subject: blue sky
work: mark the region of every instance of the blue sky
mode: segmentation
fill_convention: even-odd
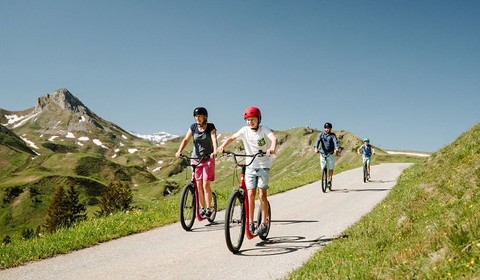
[[[209,121],[214,123],[220,133],[235,131],[243,125],[242,113],[245,107],[256,104],[263,112],[263,124],[277,130],[306,126],[321,128],[326,121],[332,122],[335,130],[347,130],[360,137],[370,137],[373,144],[386,149],[402,149],[433,152],[450,143],[480,120],[480,1],[443,1],[439,0],[411,1],[212,1],[89,1],[44,1],[0,0],[0,108],[15,111],[34,107],[37,98],[60,88],[66,88],[97,114],[127,130],[145,134],[162,131],[183,135],[193,121],[192,112],[195,107],[204,105],[209,111]]]

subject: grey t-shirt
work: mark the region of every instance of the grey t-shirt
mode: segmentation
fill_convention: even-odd
[[[210,155],[213,151],[213,142],[211,132],[216,129],[214,123],[207,123],[207,127],[204,131],[200,131],[197,123],[193,123],[190,128],[193,133],[193,146],[192,157],[196,157],[199,158],[205,155]]]

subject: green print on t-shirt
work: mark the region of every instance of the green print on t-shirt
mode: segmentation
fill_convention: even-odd
[[[264,138],[260,139],[257,141],[258,146],[263,146],[267,143],[266,142]]]

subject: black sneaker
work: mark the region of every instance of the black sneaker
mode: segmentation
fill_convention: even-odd
[[[213,211],[209,208],[207,208],[204,215],[208,218],[212,215]]]
[[[206,209],[205,208],[201,208],[200,212],[200,216],[203,217],[207,216],[206,215]]]
[[[331,192],[332,189],[332,182],[330,181],[328,181],[327,186]]]

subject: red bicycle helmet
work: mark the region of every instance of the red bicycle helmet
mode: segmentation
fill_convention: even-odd
[[[260,124],[261,120],[261,112],[258,108],[254,106],[249,106],[251,107],[246,108],[243,114],[244,119],[246,119],[252,117],[257,117],[259,121]]]

